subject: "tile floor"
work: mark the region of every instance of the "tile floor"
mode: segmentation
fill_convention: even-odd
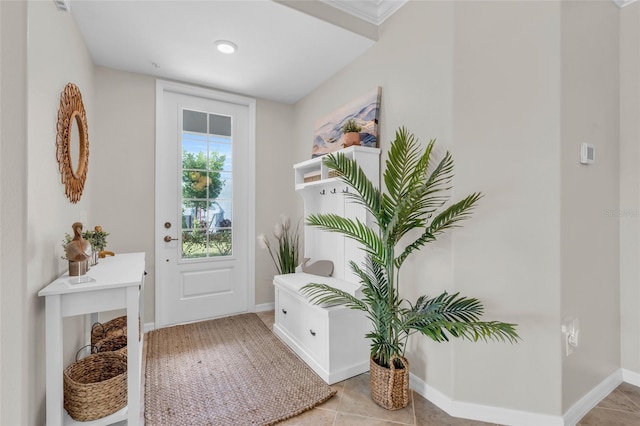
[[[625,426],[640,425],[640,388],[627,383],[622,383],[583,418],[578,424],[578,426]]]
[[[388,411],[380,407],[372,401],[369,395],[369,374],[365,373],[336,384],[332,386],[337,392],[336,396],[323,404],[301,415],[280,423],[283,426],[378,426],[409,425],[432,426],[469,426],[492,425],[488,423],[452,417],[413,391],[412,398],[409,406],[401,410]],[[602,401],[579,422],[577,426],[640,426],[640,388],[626,383],[623,383]],[[273,324],[274,318],[273,311],[257,313],[270,328]]]

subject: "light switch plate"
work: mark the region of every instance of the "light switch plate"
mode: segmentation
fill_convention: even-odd
[[[595,164],[595,149],[594,145],[586,143],[582,143],[580,153],[580,160],[581,164]]]

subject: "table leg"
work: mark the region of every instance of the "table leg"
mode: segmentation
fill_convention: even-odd
[[[63,418],[64,414],[63,405],[63,349],[62,345],[63,339],[63,321],[61,309],[61,295],[50,295],[46,297],[46,306],[45,310],[46,320],[46,390],[46,421],[48,426],[58,426],[63,424]]]
[[[138,338],[139,334],[138,330],[139,300],[139,290],[138,286],[129,286],[127,289],[126,301],[127,305],[127,322],[128,336],[127,341],[128,363],[128,426],[135,426],[139,424],[140,420],[140,388],[141,370],[140,365],[141,347],[141,343]]]

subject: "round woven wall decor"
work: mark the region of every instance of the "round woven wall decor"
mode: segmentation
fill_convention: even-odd
[[[65,187],[65,194],[72,203],[77,203],[80,199],[83,191],[88,169],[89,151],[89,143],[86,113],[79,88],[74,83],[68,83],[61,94],[57,122],[56,155],[61,175],[61,180]],[[78,146],[72,146],[72,135],[74,123],[78,133]],[[78,153],[77,164],[73,165],[72,156],[72,150]]]

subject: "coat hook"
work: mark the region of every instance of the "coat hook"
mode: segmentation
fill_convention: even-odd
[[[347,187],[341,191],[343,192],[341,193],[347,193],[349,192],[349,188]]]
[[[325,190],[323,189],[320,193],[320,195],[325,195]]]
[[[330,192],[333,194],[335,194],[337,191],[335,188]]]

